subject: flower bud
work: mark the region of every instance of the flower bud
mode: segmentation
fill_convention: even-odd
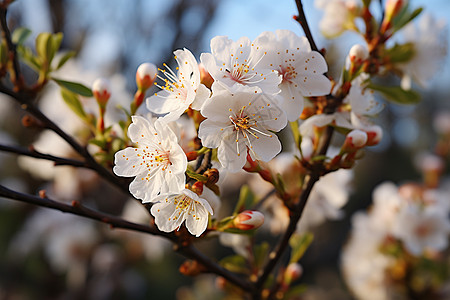
[[[403,0],[388,0],[386,1],[385,10],[385,16],[381,25],[380,33],[384,33],[391,28],[393,19],[401,10],[406,4],[407,1]]]
[[[303,269],[301,265],[297,263],[290,263],[287,267],[284,274],[285,276],[284,278],[286,286],[287,285],[291,285],[289,284],[299,278],[302,274],[303,273]]]
[[[144,91],[151,87],[157,75],[157,69],[155,65],[151,63],[142,63],[138,68],[136,74],[136,82],[139,90],[144,90]]]
[[[349,54],[350,61],[354,63],[359,63],[359,64],[363,61],[368,58],[369,54],[367,49],[364,46],[357,44],[350,49]]]
[[[261,226],[264,222],[264,216],[261,212],[257,211],[249,210],[245,210],[237,215],[233,221],[233,224],[235,228],[242,230],[252,230],[257,228]]]
[[[214,184],[218,182],[219,178],[219,172],[216,168],[212,168],[207,170],[202,174],[208,178],[207,181],[210,184]]]
[[[377,125],[373,125],[372,127],[366,128],[367,138],[368,136],[366,146],[372,146],[376,145],[381,141],[383,134],[382,128],[381,127]]]
[[[108,80],[103,78],[99,78],[94,81],[92,88],[93,93],[98,103],[101,107],[105,107],[111,95],[111,88],[110,84]]]
[[[214,80],[207,70],[205,68],[201,62],[198,66],[199,66],[201,83],[204,84],[207,88],[211,88],[212,84],[214,81]]]
[[[368,138],[367,133],[361,130],[356,129],[351,131],[351,132],[347,134],[342,150],[346,152],[352,152],[365,146],[367,142]]]
[[[195,182],[192,186],[191,190],[196,193],[196,194],[200,196],[203,192],[203,182],[199,181]]]

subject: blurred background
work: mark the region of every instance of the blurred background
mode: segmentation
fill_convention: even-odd
[[[63,32],[62,50],[76,50],[77,56],[61,70],[60,77],[83,82],[89,87],[97,77],[110,78],[113,84],[113,95],[119,104],[130,102],[135,91],[135,72],[140,63],[150,62],[160,67],[165,62],[172,65],[173,49],[188,48],[198,59],[202,52],[208,52],[210,39],[218,35],[225,35],[235,40],[244,35],[252,39],[264,32],[287,28],[303,36],[301,28],[291,17],[296,14],[295,1],[239,0],[141,0],[130,1],[109,0],[18,0],[10,6],[8,17],[12,28],[25,27],[32,29],[31,43],[40,32]],[[109,229],[104,225],[54,211],[50,211],[0,198],[0,299],[220,299],[221,295],[215,288],[214,277],[189,278],[179,274],[178,269],[184,258],[172,253],[170,245],[161,239]],[[369,207],[373,188],[384,180],[399,183],[421,180],[421,173],[414,164],[417,155],[426,151],[432,151],[438,138],[432,124],[439,111],[450,111],[450,66],[448,58],[426,91],[417,87],[423,95],[423,101],[417,106],[387,105],[376,122],[384,128],[383,142],[365,152],[365,158],[356,165],[349,203],[345,207],[346,216],[342,220],[325,223],[315,230],[315,241],[301,262],[305,269],[301,281],[309,287],[303,299],[352,299],[339,273],[339,255],[349,233],[351,213]],[[0,153],[0,182],[7,187],[34,194],[42,188],[63,201],[80,199],[87,205],[106,212],[123,215],[130,220],[148,222],[148,216],[144,210],[87,171],[64,167],[54,170],[51,166],[22,159],[10,154]],[[40,145],[48,153],[71,153],[56,137],[42,137],[40,130],[23,128],[20,121],[24,114],[12,100],[0,95],[0,140],[2,144],[27,146],[31,144]],[[312,0],[304,0],[304,8],[318,47],[327,49],[331,75],[337,78],[349,49],[353,44],[361,41],[349,32],[331,42],[320,35],[318,24],[323,13],[315,8]],[[410,0],[412,7],[422,6],[436,18],[450,21],[450,2],[445,0]],[[57,119],[67,119],[58,106],[61,101],[58,93],[50,86],[40,99],[48,114]],[[208,248],[208,252],[216,257],[222,257],[232,251],[216,246]],[[74,122],[69,117],[61,126],[75,134]],[[31,70],[24,67],[25,74],[31,83],[34,75]]]

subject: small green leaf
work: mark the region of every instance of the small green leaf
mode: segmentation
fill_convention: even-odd
[[[304,294],[305,293],[307,289],[307,285],[303,284],[299,284],[301,285],[298,285],[291,287],[285,295],[285,298],[283,299],[289,299],[293,298],[294,299],[298,299],[300,295]]]
[[[89,139],[88,143],[91,144],[95,145],[103,149],[105,146],[106,145],[104,140],[100,139],[96,139],[94,138],[90,140]],[[104,153],[95,153],[98,155],[102,155],[103,154],[104,156]]]
[[[59,33],[53,34],[51,37],[50,42],[48,46],[47,53],[48,62],[51,63],[55,55],[59,49],[63,38],[63,35],[60,31]]]
[[[253,250],[254,256],[254,263],[256,268],[262,268],[267,258],[269,253],[270,247],[269,243],[265,242],[261,243],[263,244],[257,245],[255,246]]]
[[[219,263],[221,265],[228,270],[232,272],[244,274],[248,274],[249,272],[246,259],[243,257],[239,255],[231,255],[233,256],[228,256],[222,259]]]
[[[28,66],[32,68],[36,71],[39,72],[41,68],[41,64],[35,56],[31,50],[31,49],[22,45],[18,45],[17,50],[18,53],[22,59]]]
[[[0,61],[1,65],[6,65],[8,59],[6,43],[4,41],[0,43]]]
[[[80,83],[72,82],[59,79],[52,77],[52,78],[57,84],[66,89],[72,92],[80,95],[86,97],[92,97],[93,95],[92,90]]]
[[[79,99],[78,100],[78,95],[66,89],[62,88],[61,89],[61,94],[64,101],[73,112],[78,115],[81,119],[86,120],[87,118],[86,114],[82,105]]]
[[[39,34],[36,39],[36,50],[39,57],[41,58],[42,62],[49,62],[48,59],[48,50],[52,42],[51,41],[51,33],[45,32]]]
[[[57,65],[56,70],[60,69],[69,59],[75,56],[76,52],[74,51],[70,51],[68,52],[62,56]]]
[[[289,243],[292,249],[291,254],[290,263],[297,263],[304,254],[307,249],[312,242],[314,237],[312,233],[306,232],[306,233],[299,235],[300,234],[295,234],[290,238]]]
[[[404,63],[410,61],[413,57],[415,53],[414,44],[412,43],[405,43],[407,44],[398,45],[400,44],[395,44],[392,48],[388,49],[387,53],[387,57],[388,55],[390,61],[394,63]]]
[[[17,45],[22,45],[25,41],[30,35],[32,31],[29,29],[24,27],[20,27],[13,31],[11,38],[13,43]]]
[[[415,18],[422,12],[423,8],[420,7],[416,9],[412,12],[410,14],[409,9],[409,4],[407,4],[402,10],[393,20],[393,31],[395,32],[401,29]]]
[[[186,175],[187,175],[191,178],[204,183],[207,182],[207,177],[200,174],[196,173],[192,170],[188,168],[186,171]]]
[[[243,185],[241,188],[238,202],[237,203],[233,212],[233,214],[237,214],[243,210],[251,208],[251,206],[256,202],[256,198],[255,195],[251,190],[248,185]]]
[[[376,91],[382,93],[385,98],[390,101],[399,104],[415,104],[419,103],[421,99],[420,94],[412,90],[404,90],[398,86],[383,86],[370,83],[367,87]]]

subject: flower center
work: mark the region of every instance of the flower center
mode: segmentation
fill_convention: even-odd
[[[298,73],[295,71],[295,67],[293,67],[290,63],[289,65],[282,67],[281,68],[280,74],[282,75],[283,81],[283,82],[287,82],[292,83],[292,80],[296,78]]]
[[[175,210],[181,210],[183,211],[187,209],[191,204],[193,200],[189,197],[183,194],[183,195],[176,196],[174,199],[174,203],[176,206]]]
[[[184,83],[185,77],[181,71],[178,76],[173,72],[171,68],[164,63],[163,65],[168,70],[161,69],[157,69],[164,74],[165,78],[159,75],[156,76],[164,82],[164,86],[160,85],[155,82],[154,84],[161,89],[169,92],[175,94],[176,98],[184,101],[186,99],[187,95],[186,87]]]
[[[229,116],[230,121],[234,131],[236,131],[236,140],[235,138],[236,145],[236,149],[238,156],[240,156],[239,141],[240,134],[243,136],[250,150],[254,150],[250,139],[252,137],[256,139],[261,138],[257,135],[264,135],[270,137],[273,135],[260,131],[262,130],[257,129],[258,125],[258,121],[263,122],[260,115],[252,114],[247,114],[246,110],[247,106],[243,106],[239,111],[239,112]],[[251,102],[247,105],[251,106],[252,104]],[[229,111],[231,112],[233,111],[230,107]],[[268,106],[271,104],[267,104]]]

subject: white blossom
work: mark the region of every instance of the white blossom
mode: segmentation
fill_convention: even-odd
[[[158,78],[164,81],[164,86],[158,86],[163,90],[146,99],[147,108],[151,111],[157,114],[166,114],[160,119],[166,123],[174,121],[180,117],[190,105],[193,109],[199,110],[205,100],[209,97],[210,92],[200,81],[200,73],[197,61],[193,55],[188,49],[174,51],[175,57],[178,65],[176,73],[166,65],[164,64],[167,70],[160,70],[166,78],[158,75]]]
[[[412,59],[404,64],[400,65],[401,70],[404,72],[401,84],[403,89],[410,89],[412,79],[423,87],[426,87],[428,82],[438,70],[447,54],[447,47],[448,35],[445,21],[434,18],[428,14],[424,14],[421,18],[418,24],[410,23],[403,30],[403,34],[405,42],[412,43],[414,51]]]
[[[275,71],[260,64],[261,59],[267,54],[265,50],[253,43],[246,37],[241,37],[238,41],[234,42],[225,36],[216,36],[211,41],[211,53],[202,53],[200,58],[202,63],[214,80],[227,87],[232,87],[238,84],[252,86],[258,86],[263,92],[271,94],[279,93],[278,85],[282,80]]]
[[[233,91],[225,90],[213,90],[213,95],[204,105],[200,113],[207,118],[200,124],[198,137],[202,140],[203,147],[218,148],[218,159],[224,168],[235,172],[242,168],[246,161],[247,147],[252,158],[257,160],[268,161],[281,151],[281,144],[274,132],[281,131],[287,124],[286,114],[277,106],[276,99],[268,95],[260,93],[259,89],[242,86],[236,87]]]
[[[450,232],[450,222],[448,216],[447,211],[443,210],[438,206],[432,205],[428,205],[424,207],[417,203],[408,203],[408,205],[403,206],[399,213],[393,228],[393,234],[403,242],[407,250],[414,255],[421,255],[425,250],[430,249],[436,251],[444,250],[448,244],[448,236]]]
[[[353,0],[316,0],[314,5],[325,12],[319,24],[319,27],[323,35],[328,38],[333,38],[338,36],[346,30],[350,29],[354,29],[354,12],[357,8],[357,1]]]
[[[118,151],[115,155],[115,166],[113,170],[116,175],[129,177],[136,176],[129,188],[134,197],[140,199],[144,202],[153,202],[154,197],[160,193],[177,192],[184,188],[187,159],[185,154],[179,144],[176,136],[169,127],[157,120],[153,124],[143,117],[137,116],[132,116],[132,123],[129,127],[128,134],[132,142],[136,143],[136,147],[131,147]]]
[[[303,110],[304,97],[315,96],[320,96],[329,94],[331,89],[331,81],[324,75],[328,70],[326,62],[322,55],[316,51],[312,51],[309,43],[305,36],[300,37],[291,31],[287,30],[278,30],[274,32],[263,32],[259,37],[255,39],[254,44],[258,47],[265,49],[266,53],[261,59],[260,64],[276,71],[281,75],[282,80],[279,86],[284,101],[279,105],[286,113],[289,121],[294,121],[298,119]]]
[[[155,218],[155,222],[159,230],[166,232],[172,232],[181,226],[184,221],[187,228],[190,233],[198,237],[205,231],[207,227],[209,214],[213,215],[213,211],[207,200],[201,198],[195,193],[188,189],[184,189],[178,193],[166,194],[158,196],[153,200],[157,203],[152,206],[151,213]]]

